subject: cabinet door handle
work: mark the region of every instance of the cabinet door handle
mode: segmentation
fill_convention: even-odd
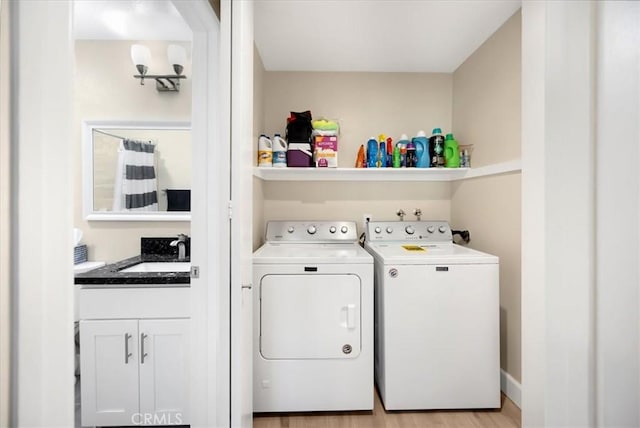
[[[144,364],[145,357],[149,355],[144,351],[145,340],[148,336],[147,334],[143,333],[141,333],[141,356],[140,363],[143,364]]]
[[[132,355],[133,354],[129,352],[129,340],[132,336],[131,334],[127,333],[126,332],[124,336],[125,344],[125,364],[127,364],[129,363],[129,359]]]

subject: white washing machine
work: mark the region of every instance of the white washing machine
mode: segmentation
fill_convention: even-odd
[[[500,408],[499,279],[499,262],[498,257],[453,244],[451,231],[446,221],[427,221],[397,222],[370,222],[367,229],[367,242],[365,247],[375,258],[375,331],[376,341],[375,370],[376,382],[386,410],[490,408]]]
[[[272,221],[267,224],[266,243],[253,254],[254,296],[254,377],[253,394],[254,412],[274,412],[368,410],[373,409],[374,384],[373,375],[373,257],[358,244],[355,222],[312,222]]]

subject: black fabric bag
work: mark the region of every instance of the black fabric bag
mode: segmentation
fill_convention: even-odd
[[[311,143],[312,125],[311,123],[312,117],[310,110],[303,112],[291,112],[291,116],[287,119],[286,138],[288,143]]]

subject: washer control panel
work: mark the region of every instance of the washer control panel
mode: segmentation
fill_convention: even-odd
[[[356,222],[344,221],[268,221],[266,231],[266,241],[289,242],[354,242],[358,239],[356,226]]]
[[[452,233],[447,221],[369,221],[367,228],[367,240],[372,241],[410,241],[443,242],[452,242]]]

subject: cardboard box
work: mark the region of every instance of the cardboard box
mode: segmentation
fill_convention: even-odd
[[[315,136],[314,143],[314,159],[316,167],[331,167],[336,168],[338,165],[338,136]]]

